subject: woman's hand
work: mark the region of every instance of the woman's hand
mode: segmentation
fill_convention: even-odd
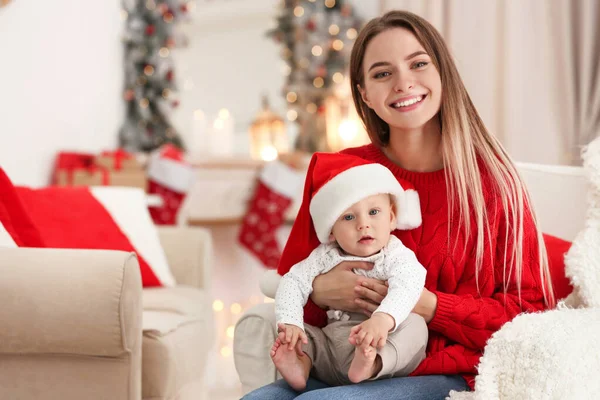
[[[351,312],[362,312],[370,316],[372,312],[376,309],[387,293],[387,287],[385,282],[356,275],[351,269],[360,269],[369,270],[373,268],[373,263],[354,261],[346,261],[339,264],[326,274],[319,275],[313,282],[313,292],[310,298],[320,307],[326,309],[331,308]]]

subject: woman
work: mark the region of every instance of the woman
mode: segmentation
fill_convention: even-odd
[[[421,227],[410,231],[394,231],[395,235],[414,252],[427,270],[425,289],[413,311],[422,316],[428,324],[429,338],[426,358],[409,377],[328,388],[312,378],[303,394],[295,392],[281,380],[248,394],[245,399],[360,399],[364,398],[393,399],[444,399],[451,390],[463,391],[473,389],[476,367],[486,342],[493,333],[519,313],[537,311],[554,305],[546,252],[527,193],[513,163],[500,144],[486,129],[468,95],[443,39],[431,24],[410,12],[393,11],[370,21],[360,33],[353,47],[350,66],[352,93],[356,108],[368,131],[372,144],[344,151],[387,166],[397,178],[410,181],[419,193],[423,215]],[[318,326],[324,326],[327,308],[372,312],[387,292],[385,283],[358,277],[349,270],[371,266],[345,262],[314,281],[312,298],[305,308],[305,323]],[[305,245],[301,227],[307,222],[303,215],[298,215],[277,271],[282,274],[299,261],[297,247]]]

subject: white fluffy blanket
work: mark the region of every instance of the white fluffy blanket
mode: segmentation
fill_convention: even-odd
[[[583,152],[584,167],[590,183],[585,229],[578,234],[565,258],[567,275],[575,288],[574,292],[554,310],[541,313],[521,315],[505,325],[489,339],[479,366],[474,392],[450,393],[449,400],[551,399],[598,399],[600,395],[600,191],[600,137],[591,143]]]

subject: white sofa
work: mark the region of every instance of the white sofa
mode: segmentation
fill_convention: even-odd
[[[600,369],[600,355],[586,353],[585,348],[591,340],[580,332],[587,325],[600,330],[600,315],[599,311],[583,309],[565,313],[557,311],[519,316],[513,323],[506,324],[489,342],[495,341],[494,347],[486,350],[486,356],[490,351],[504,357],[506,369],[502,369],[492,362],[485,363],[485,356],[479,369],[481,374],[487,367],[486,377],[480,385],[481,375],[477,380],[475,393],[455,394],[453,398],[473,398],[489,400],[500,399],[561,399],[566,398],[581,399],[589,397],[559,397],[565,393],[581,394],[585,392],[574,390],[578,383],[569,384],[568,373],[562,372],[562,365],[573,365],[564,361],[575,358],[597,374]],[[571,242],[583,227],[587,208],[586,195],[589,186],[582,167],[549,166],[520,163],[518,167],[530,191],[543,231]],[[245,393],[280,378],[269,356],[269,350],[276,336],[273,304],[260,304],[247,311],[236,324],[234,340],[234,360]],[[538,376],[534,366],[519,354],[531,354],[540,351],[551,369]],[[538,339],[533,345],[518,339],[522,336]],[[519,369],[528,369],[528,374],[521,374]],[[514,394],[506,396],[506,390]],[[563,343],[574,343],[570,347]],[[554,378],[567,381],[557,382]],[[562,384],[562,390],[555,389]],[[576,356],[571,352],[577,351]]]
[[[209,290],[210,280],[212,242],[210,233],[202,228],[160,227],[157,231],[178,287],[142,289],[140,270],[137,259],[133,254],[119,251],[15,248],[0,248],[0,399],[38,400],[75,399],[148,400],[201,400],[207,398],[204,378],[209,351],[214,343],[215,334]]]

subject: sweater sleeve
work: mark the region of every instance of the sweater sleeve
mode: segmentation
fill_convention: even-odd
[[[454,294],[445,293],[440,291],[433,291],[438,297],[437,307],[434,317],[429,324],[430,330],[439,332],[451,340],[473,349],[482,349],[493,333],[500,329],[503,324],[509,321],[521,312],[535,312],[545,308],[545,304],[541,281],[537,233],[530,211],[527,207],[524,211],[523,226],[522,261],[522,271],[520,291],[515,272],[511,271],[510,262],[513,242],[504,217],[504,213],[500,212],[498,228],[495,232],[496,238],[492,238],[490,249],[485,251],[482,268],[479,274],[479,288],[481,295],[471,290],[467,293],[460,293],[461,288],[476,287],[475,262],[474,258],[468,261]],[[505,291],[504,278],[505,263],[506,265],[507,283]],[[493,260],[489,256],[488,250],[494,255]],[[489,260],[486,265],[485,257]]]
[[[307,302],[309,296],[312,291],[312,285],[314,278],[324,271],[322,260],[325,253],[325,246],[318,247],[304,260],[296,264],[282,277],[277,290],[275,298],[275,313],[277,324],[281,323],[295,325],[304,330],[303,317],[303,307]]]

